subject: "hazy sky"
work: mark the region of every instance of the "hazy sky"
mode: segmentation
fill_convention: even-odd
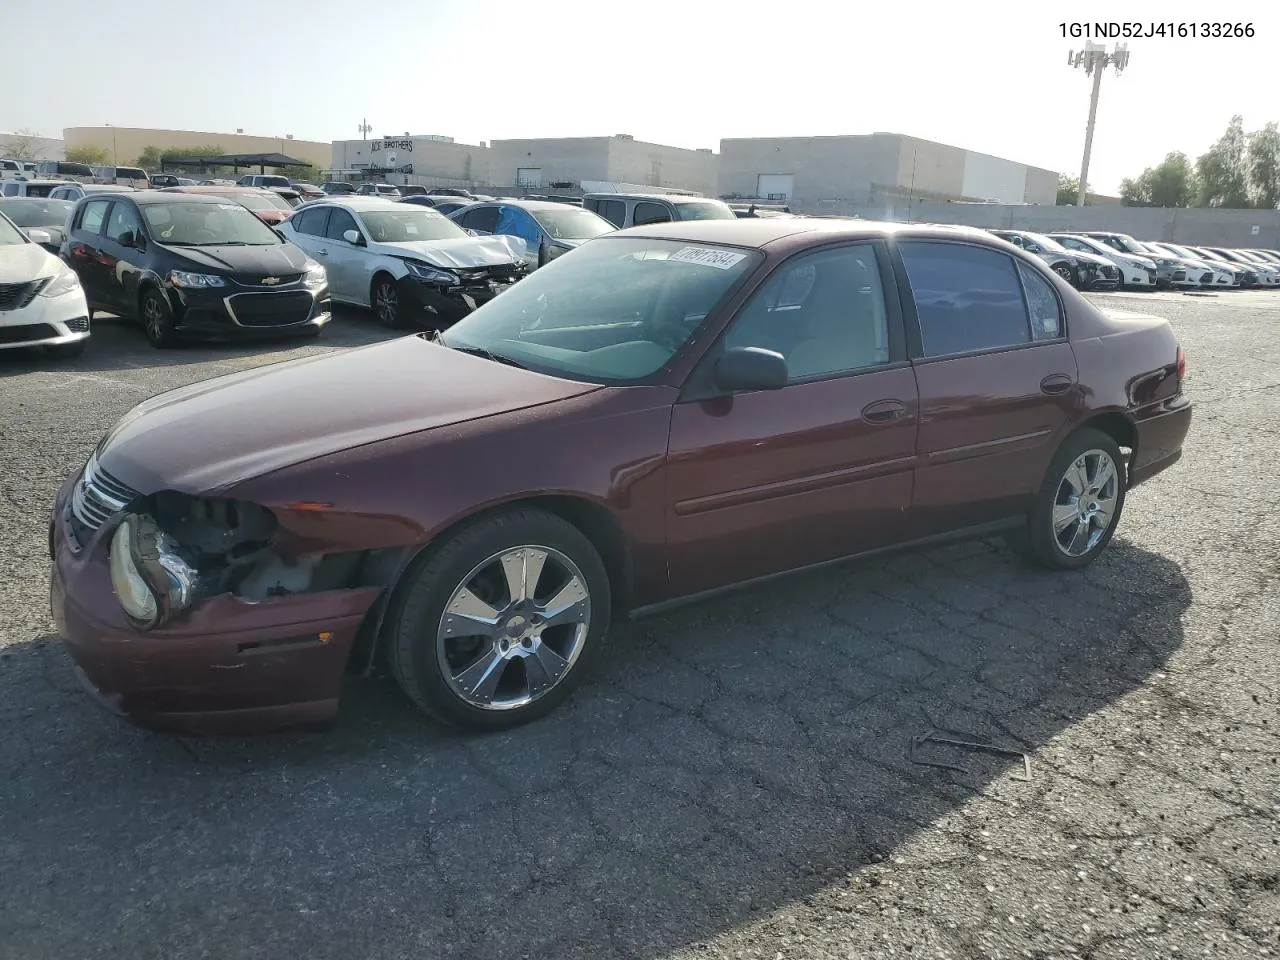
[[[1225,21],[1254,24],[1253,39],[1131,39],[1129,69],[1104,76],[1090,181],[1104,193],[1176,149],[1197,156],[1220,135],[1233,113],[1242,113],[1248,130],[1280,118],[1275,67],[1280,55],[1280,11],[1265,3],[931,2],[860,3],[691,0],[596,1],[382,0],[376,3],[219,0],[60,0],[54,20],[38,3],[14,2],[4,18],[4,95],[0,97],[0,131],[27,128],[52,137],[68,126],[104,124],[258,134],[316,140],[355,138],[365,116],[379,134],[440,133],[468,142],[518,137],[632,134],[638,139],[683,146],[717,148],[720,137],[853,134],[886,131],[928,138],[1056,170],[1078,173],[1088,107],[1089,79],[1066,65],[1068,52],[1085,41],[1062,36],[1063,19],[1200,22],[1209,10]]]

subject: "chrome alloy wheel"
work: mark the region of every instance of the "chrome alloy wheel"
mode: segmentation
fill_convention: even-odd
[[[570,672],[584,648],[591,616],[591,600],[584,575],[571,559],[551,547],[527,545],[505,549],[476,565],[453,592],[443,612],[437,634],[436,653],[441,672],[456,695],[470,706],[488,710],[509,710],[525,706],[545,695]]]
[[[164,338],[165,332],[165,319],[161,305],[155,297],[149,296],[143,300],[143,318],[146,329],[152,339],[158,341]]]
[[[1052,510],[1052,530],[1055,543],[1066,556],[1076,558],[1086,554],[1096,546],[1104,536],[1115,518],[1120,479],[1118,468],[1109,454],[1099,449],[1090,449],[1079,456],[1069,465],[1058,485]]]

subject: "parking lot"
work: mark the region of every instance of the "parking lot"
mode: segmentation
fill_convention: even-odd
[[[245,740],[184,740],[141,732],[105,713],[80,689],[53,631],[48,608],[47,512],[57,486],[128,407],[161,390],[251,366],[389,337],[367,314],[340,314],[318,340],[154,351],[138,328],[103,320],[78,361],[0,354],[0,958],[559,957],[927,958],[1280,956],[1280,560],[1280,518],[1274,488],[1280,445],[1280,294],[1260,291],[1191,296],[1174,293],[1094,296],[1099,304],[1169,317],[1187,350],[1196,417],[1183,462],[1133,493],[1112,549],[1084,573],[1051,575],[1022,568],[996,540],[853,564],[717,600],[634,625],[603,670],[551,717],[510,733],[460,736],[429,725],[388,680],[352,681],[334,731]],[[1029,757],[923,743],[911,754],[912,739],[937,728]]]

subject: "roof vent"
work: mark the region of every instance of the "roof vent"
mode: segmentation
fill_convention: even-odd
[[[634,136],[630,134],[625,134],[621,133],[613,135],[618,139],[629,140],[634,140]]]

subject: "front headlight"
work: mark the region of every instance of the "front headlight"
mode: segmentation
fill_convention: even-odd
[[[224,278],[219,276],[174,270],[169,273],[169,280],[176,287],[187,289],[201,289],[225,286],[226,282]]]
[[[308,267],[304,277],[304,285],[311,287],[321,287],[327,283],[327,271],[323,266],[317,263],[312,263]]]
[[[457,286],[460,282],[459,277],[455,274],[424,263],[413,261],[404,261],[410,275],[419,280],[450,286]]]
[[[148,516],[132,514],[122,520],[111,541],[109,563],[113,587],[126,615],[140,628],[149,629],[186,610],[197,597],[198,573],[177,551],[171,538]]]
[[[39,295],[45,297],[58,297],[74,291],[80,289],[80,282],[76,273],[68,268],[53,277],[49,283],[41,290]]]

